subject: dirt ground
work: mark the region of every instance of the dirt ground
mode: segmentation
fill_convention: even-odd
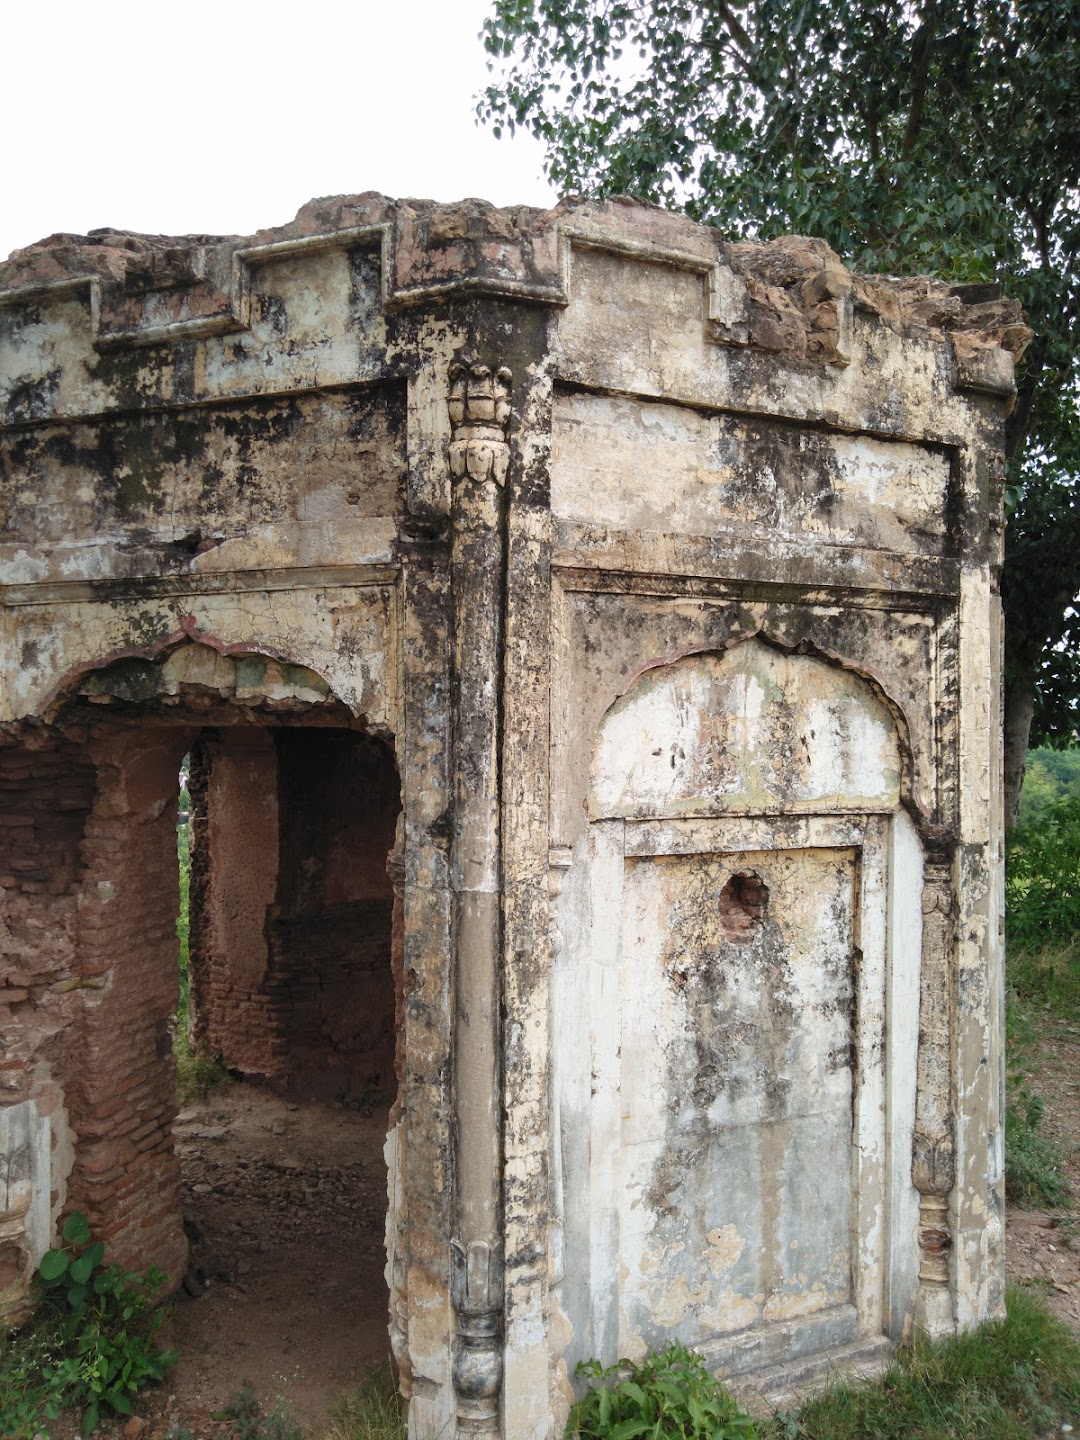
[[[146,1440],[179,1421],[199,1440],[222,1430],[210,1418],[249,1380],[267,1409],[281,1398],[295,1419],[317,1426],[332,1395],[354,1383],[367,1367],[388,1361],[384,1236],[386,1210],[385,1109],[365,1114],[342,1106],[286,1103],[253,1085],[232,1081],[181,1112],[174,1128],[183,1170],[185,1222],[192,1242],[190,1269],[159,1339],[182,1357],[158,1393],[139,1400]]]
[[[198,1440],[210,1440],[227,1432],[212,1416],[249,1380],[267,1409],[279,1399],[318,1436],[329,1398],[355,1381],[366,1367],[388,1361],[383,1244],[387,1184],[382,1149],[386,1126],[386,1110],[365,1114],[344,1107],[286,1103],[251,1085],[233,1081],[181,1112],[175,1130],[184,1173],[184,1206],[192,1242],[192,1268],[160,1338],[182,1356],[163,1387],[139,1397],[140,1420],[129,1424],[126,1434],[161,1440],[170,1424],[183,1423]],[[1054,1310],[1080,1332],[1080,1027],[1052,1020],[1041,1023],[1029,1086],[1047,1102],[1042,1126],[1068,1156],[1068,1176],[1078,1201],[1071,1209],[1050,1212],[1009,1209],[1006,1259],[1011,1280],[1040,1287]]]

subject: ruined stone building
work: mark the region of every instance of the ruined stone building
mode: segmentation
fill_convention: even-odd
[[[919,1324],[940,1335],[1000,1314],[1003,1306],[1001,860],[999,711],[1002,437],[1024,325],[993,291],[857,278],[812,240],[733,246],[683,218],[620,202],[535,211],[361,197],[311,203],[291,225],[250,237],[57,236],[0,264],[0,937],[0,1298],[11,1320],[65,1210],[83,1209],[120,1260],[183,1272],[169,1021],[177,1004],[175,827],[178,763],[192,757],[192,989],[195,1037],[237,1070],[278,1086],[389,1098],[387,1262],[391,1338],[417,1436],[559,1434],[577,1360],[638,1355],[678,1336],[728,1374],[769,1376],[814,1356],[872,1355]]]

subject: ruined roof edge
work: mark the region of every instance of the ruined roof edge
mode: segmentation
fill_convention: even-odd
[[[738,344],[816,363],[846,364],[844,333],[855,312],[873,316],[902,337],[952,343],[960,386],[1005,395],[1012,389],[1013,364],[1032,337],[1018,302],[1001,296],[996,287],[953,286],[929,277],[893,278],[855,274],[822,240],[791,236],[763,243],[727,242],[714,229],[636,200],[564,201],[549,211],[526,206],[500,208],[475,198],[449,204],[368,193],[311,199],[290,222],[246,237],[145,235],[105,228],[84,236],[57,234],[18,250],[0,265],[0,305],[11,306],[84,287],[92,291],[98,345],[147,344],[245,326],[246,270],[279,254],[328,244],[363,245],[382,250],[384,299],[388,305],[408,304],[468,291],[547,304],[566,304],[569,248],[607,249],[709,275],[712,337],[717,343]],[[142,329],[131,324],[132,296],[167,297],[168,324]]]

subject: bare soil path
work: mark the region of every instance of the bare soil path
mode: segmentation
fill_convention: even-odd
[[[365,1114],[341,1106],[289,1104],[248,1083],[229,1082],[181,1112],[174,1128],[184,1176],[184,1212],[192,1243],[191,1268],[159,1338],[181,1357],[162,1390],[140,1402],[148,1437],[179,1421],[199,1440],[220,1429],[209,1417],[249,1380],[267,1409],[281,1397],[296,1420],[318,1424],[332,1395],[356,1382],[365,1368],[388,1360],[384,1238],[386,1208],[385,1109]]]

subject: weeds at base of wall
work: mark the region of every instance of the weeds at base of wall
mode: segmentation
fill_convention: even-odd
[[[279,1396],[269,1411],[264,1410],[251,1383],[246,1381],[241,1389],[232,1396],[221,1410],[214,1412],[211,1418],[227,1424],[229,1440],[302,1440],[302,1430],[289,1414],[283,1397]]]
[[[220,1060],[202,1055],[191,1050],[186,1037],[181,1038],[179,1031],[174,1039],[174,1053],[176,1064],[176,1096],[178,1105],[183,1106],[205,1098],[210,1092],[229,1078],[227,1070]]]
[[[161,1380],[177,1355],[157,1349],[153,1337],[164,1315],[151,1306],[166,1277],[153,1267],[138,1275],[104,1263],[105,1245],[92,1239],[85,1216],[73,1212],[63,1227],[64,1246],[44,1253],[36,1277],[43,1301],[26,1328],[0,1343],[0,1435],[25,1440],[37,1434],[42,1424],[56,1419],[66,1409],[80,1410],[83,1435],[91,1435],[107,1411],[122,1418],[134,1414],[132,1398],[145,1384]]]
[[[315,1440],[405,1440],[407,1433],[407,1411],[391,1367],[383,1364],[368,1371],[357,1386],[337,1396],[330,1404],[327,1427],[320,1430]]]
[[[306,1432],[290,1417],[284,1396],[279,1395],[269,1410],[264,1410],[252,1385],[247,1383],[211,1418],[226,1425],[228,1440],[301,1440],[304,1435],[310,1440],[407,1440],[407,1411],[391,1367],[383,1365],[369,1368],[356,1386],[339,1394],[329,1403],[327,1424]],[[175,1427],[176,1433],[165,1440],[195,1440],[186,1427]]]
[[[1080,1341],[1049,1310],[1038,1295],[1011,1285],[1007,1294],[1007,1318],[945,1343],[920,1343],[903,1352],[878,1384],[863,1386],[835,1385],[794,1414],[780,1415],[762,1430],[762,1440],[1030,1440],[1064,1433],[1061,1427],[1080,1424]]]
[[[604,1369],[595,1360],[578,1367],[578,1378],[590,1380],[590,1388],[572,1409],[565,1436],[588,1440],[771,1440],[1042,1440],[1080,1422],[1080,1342],[1036,1295],[1012,1285],[1007,1294],[1007,1318],[947,1342],[920,1342],[901,1352],[879,1383],[835,1384],[795,1411],[777,1413],[770,1419],[756,1422],[747,1417],[708,1371],[702,1358],[673,1343],[637,1366],[627,1362]],[[363,1431],[345,1432],[340,1440],[367,1440]]]

